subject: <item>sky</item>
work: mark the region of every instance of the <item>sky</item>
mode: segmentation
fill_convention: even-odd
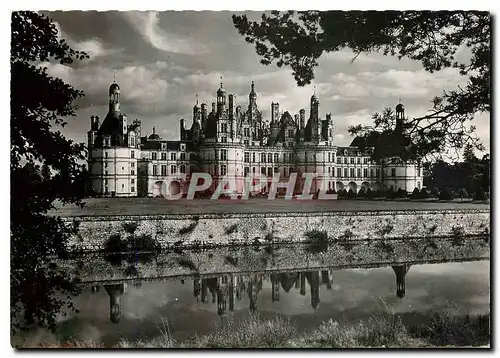
[[[185,118],[188,128],[192,122],[192,109],[197,97],[210,108],[222,79],[226,92],[235,94],[237,105],[247,108],[251,81],[254,81],[258,96],[257,103],[265,119],[270,119],[271,101],[279,102],[281,111],[288,111],[293,115],[304,107],[308,113],[310,98],[315,91],[320,100],[320,117],[325,118],[325,113],[331,113],[335,124],[335,139],[338,146],[349,145],[352,139],[347,130],[350,125],[371,124],[371,115],[388,107],[395,107],[400,101],[406,106],[406,115],[411,118],[425,114],[431,107],[431,100],[445,90],[452,90],[466,83],[466,78],[453,69],[448,69],[432,74],[425,71],[419,62],[377,54],[361,55],[352,63],[353,54],[348,50],[324,55],[320,58],[313,84],[298,88],[289,68],[261,65],[253,45],[247,43],[234,27],[231,18],[233,12],[199,11],[136,12],[56,11],[48,14],[70,46],[88,53],[91,58],[68,66],[46,63],[49,74],[61,78],[85,92],[85,97],[78,101],[79,108],[75,119],[70,119],[64,133],[76,141],[86,141],[92,113],[103,119],[107,114],[108,88],[115,78],[121,89],[121,108],[130,120],[138,119],[142,120],[142,135],[149,135],[154,127],[162,139],[179,140],[179,119]],[[489,153],[490,131],[489,114],[483,113],[476,116],[471,124],[476,124],[478,135]],[[258,20],[260,12],[245,12],[249,18]],[[461,52],[456,57],[467,55]]]

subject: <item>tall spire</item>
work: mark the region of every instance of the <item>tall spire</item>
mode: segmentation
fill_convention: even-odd
[[[223,86],[223,78],[224,77],[220,76],[220,80],[221,80],[220,85],[221,89]]]

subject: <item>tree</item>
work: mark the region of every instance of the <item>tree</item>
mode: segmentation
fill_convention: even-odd
[[[73,101],[84,94],[57,78],[51,78],[40,64],[50,61],[57,61],[62,64],[71,64],[73,60],[88,58],[85,53],[70,49],[64,40],[58,38],[56,28],[47,17],[34,12],[12,12],[11,51],[11,215],[11,325],[13,329],[23,328],[33,323],[54,328],[56,314],[64,307],[73,307],[69,298],[79,292],[76,279],[70,276],[57,265],[55,259],[67,257],[67,242],[70,235],[76,232],[78,225],[66,225],[61,219],[47,214],[56,200],[66,204],[72,203],[82,205],[82,194],[78,184],[81,180],[81,168],[79,162],[85,160],[85,147],[64,137],[57,127],[66,125],[64,118],[76,115]]]
[[[491,15],[487,12],[473,11],[335,11],[290,11],[284,12],[272,11],[270,15],[262,14],[261,21],[249,21],[246,15],[232,17],[234,26],[247,42],[255,45],[256,52],[261,58],[261,64],[268,65],[275,62],[278,67],[290,66],[297,84],[301,86],[311,83],[321,54],[349,49],[354,52],[353,62],[359,54],[375,52],[419,61],[425,70],[431,73],[453,67],[469,80],[464,88],[452,89],[433,99],[428,115],[409,120],[407,134],[413,145],[426,155],[444,151],[447,147],[460,148],[469,143],[482,150],[482,145],[475,134],[475,127],[467,125],[476,113],[490,111]],[[365,127],[356,126],[351,128],[351,133],[367,135],[372,130],[371,126]],[[460,61],[455,54],[464,47],[468,49],[469,57],[467,61]]]

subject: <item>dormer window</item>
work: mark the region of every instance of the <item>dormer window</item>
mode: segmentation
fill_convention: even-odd
[[[180,144],[180,149],[181,151],[185,151],[186,147],[187,146],[183,143]]]
[[[165,143],[161,143],[161,150],[167,150],[167,144]]]

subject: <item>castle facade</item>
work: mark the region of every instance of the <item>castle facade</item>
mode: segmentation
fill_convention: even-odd
[[[371,147],[362,152],[353,142],[350,146],[337,146],[334,141],[334,123],[329,113],[322,119],[320,115],[320,102],[315,93],[310,99],[308,119],[305,108],[293,115],[287,111],[280,111],[279,103],[271,103],[271,119],[266,121],[258,107],[255,85],[252,81],[248,104],[245,109],[238,105],[234,94],[227,95],[222,83],[216,93],[216,102],[212,102],[210,113],[205,103],[194,105],[191,126],[187,127],[184,119],[180,119],[180,141],[170,141],[162,139],[153,128],[153,133],[142,137],[140,120],[130,121],[121,109],[119,84],[113,83],[109,88],[109,110],[101,125],[99,116],[92,115],[88,141],[89,154],[88,163],[91,179],[91,190],[94,195],[107,197],[166,196],[187,192],[192,173],[200,172],[209,173],[214,179],[210,189],[214,191],[219,179],[230,176],[235,180],[237,193],[242,193],[245,178],[259,173],[270,179],[279,175],[280,181],[285,183],[293,172],[300,178],[306,173],[315,173],[311,188],[311,193],[321,189],[338,191],[344,189],[357,192],[361,190],[400,189],[410,192],[422,186],[423,174],[419,162],[404,162],[395,158],[388,158],[383,165],[370,159]],[[404,106],[400,104],[396,106],[397,121],[405,120]],[[302,192],[303,178],[299,179],[295,192]],[[268,185],[262,191],[270,190]]]

